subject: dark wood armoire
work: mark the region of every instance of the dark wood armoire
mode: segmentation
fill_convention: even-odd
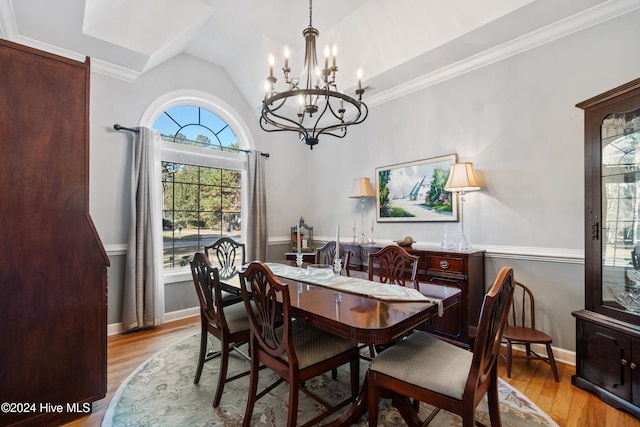
[[[88,59],[82,63],[5,41],[0,39],[0,374],[0,425],[58,425],[64,421],[82,416],[91,410],[91,402],[104,397],[106,390],[106,293],[108,258],[89,215],[89,96],[90,68]]]

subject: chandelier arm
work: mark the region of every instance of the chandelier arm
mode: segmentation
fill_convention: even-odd
[[[273,113],[270,115],[277,118],[283,121],[276,121],[269,117],[263,114],[260,123],[263,130],[271,132],[278,131],[291,131],[302,132],[306,133],[309,131],[306,128],[297,122],[286,117]],[[276,128],[277,129],[271,129],[263,127],[263,121],[268,124]]]
[[[337,123],[326,127],[317,134],[330,134],[330,132],[334,130],[345,129],[346,134],[346,128],[349,126],[362,123],[368,115],[368,106],[360,101],[357,105],[353,104],[357,110],[357,114],[352,120],[346,121],[338,116],[330,105],[329,108],[336,119],[341,120],[341,123]]]

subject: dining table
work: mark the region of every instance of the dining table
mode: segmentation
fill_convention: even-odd
[[[370,281],[362,277],[349,277],[321,271],[314,273],[315,269],[291,265],[291,261],[265,262],[279,280],[288,285],[290,296],[292,316],[333,334],[365,346],[390,344],[415,329],[421,329],[431,317],[441,315],[448,308],[460,302],[460,290],[453,287],[445,287],[421,283],[419,289]],[[348,410],[337,419],[331,422],[328,426],[345,426],[355,424],[367,411],[367,384],[366,377],[358,397]],[[238,281],[230,281],[222,284],[222,288],[230,292],[238,291]],[[405,406],[411,403],[407,400],[393,403],[401,413],[405,414]]]

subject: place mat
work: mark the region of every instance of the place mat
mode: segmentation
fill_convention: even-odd
[[[274,275],[293,280],[298,280],[317,285],[331,288],[340,291],[350,292],[355,294],[364,295],[381,300],[398,302],[407,301],[416,302],[414,301],[430,302],[438,305],[439,316],[443,315],[443,305],[441,299],[429,298],[415,289],[397,285],[375,282],[363,279],[333,274],[312,274],[306,269],[278,263],[265,263],[272,271]]]

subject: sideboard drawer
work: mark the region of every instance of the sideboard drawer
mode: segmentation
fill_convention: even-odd
[[[437,274],[437,272],[441,272],[463,274],[463,261],[461,257],[443,256],[428,256],[428,266],[429,274]]]

